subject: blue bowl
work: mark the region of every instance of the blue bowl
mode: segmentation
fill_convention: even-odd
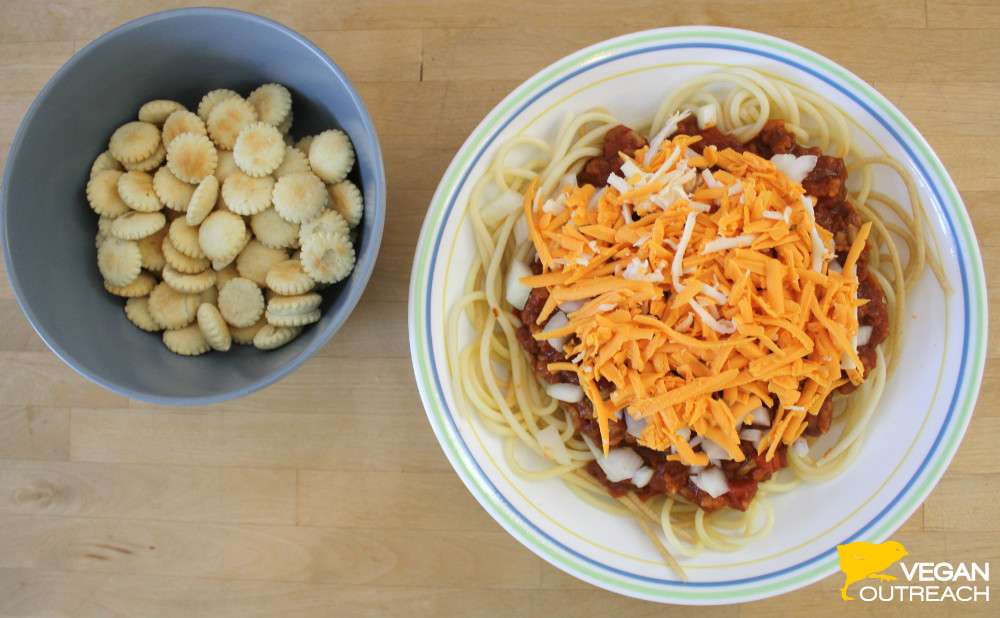
[[[143,17],[106,33],[76,54],[52,78],[32,104],[17,133],[7,161],[0,198],[0,236],[6,268],[20,305],[36,332],[55,353],[77,372],[114,392],[147,402],[180,405],[215,403],[246,395],[287,376],[320,349],[340,329],[360,298],[375,265],[384,225],[385,175],[380,146],[366,106],[342,70],[312,42],[281,24],[249,13],[213,8],[193,8],[168,11]],[[196,357],[179,357],[166,349],[159,334],[144,333],[125,318],[123,300],[106,293],[96,264],[95,239],[98,219],[86,202],[85,187],[93,160],[106,149],[110,135],[120,125],[135,118],[140,105],[151,99],[174,99],[194,110],[203,94],[215,88],[230,88],[246,96],[254,87],[273,81],[287,86],[293,95],[293,136],[298,137],[337,127],[351,136],[358,160],[350,177],[363,189],[365,209],[356,244],[357,263],[350,277],[324,291],[321,321],[309,326],[292,343],[270,352],[244,346]]]

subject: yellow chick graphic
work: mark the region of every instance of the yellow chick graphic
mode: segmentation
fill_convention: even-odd
[[[844,600],[854,600],[846,594],[848,586],[867,577],[884,581],[897,580],[892,576],[878,573],[909,554],[899,542],[889,541],[881,544],[877,544],[865,542],[855,542],[837,546],[841,570],[846,576],[845,586],[840,590]]]

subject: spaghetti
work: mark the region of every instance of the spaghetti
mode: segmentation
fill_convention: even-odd
[[[448,354],[459,404],[505,440],[505,456],[513,471],[529,479],[560,478],[583,500],[605,511],[634,516],[668,563],[684,578],[673,552],[692,557],[704,550],[733,551],[766,535],[774,523],[768,495],[834,477],[853,461],[898,353],[905,296],[928,262],[944,288],[948,285],[925,249],[920,201],[906,172],[889,159],[866,157],[851,140],[846,119],[832,105],[806,90],[748,69],[729,69],[702,75],[679,86],[659,106],[650,122],[628,128],[604,109],[566,117],[552,142],[521,134],[501,146],[488,173],[473,186],[468,213],[478,248],[460,300],[449,313]],[[876,164],[898,171],[909,189],[910,211],[873,189]],[[835,443],[821,457],[811,457],[809,443],[835,425],[841,427]],[[530,449],[554,464],[540,472],[519,463],[516,445]],[[457,342],[462,317],[471,322],[477,335],[462,349]],[[515,149],[536,155],[517,165],[507,163]]]

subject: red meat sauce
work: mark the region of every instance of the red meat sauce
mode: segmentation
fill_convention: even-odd
[[[618,497],[632,490],[642,500],[661,494],[678,495],[706,510],[728,507],[745,511],[756,494],[758,486],[787,465],[787,446],[779,444],[770,462],[746,439],[740,445],[746,459],[742,462],[727,461],[720,464],[728,480],[729,492],[714,498],[691,482],[691,468],[679,462],[667,460],[667,453],[639,445],[622,418],[609,423],[610,448],[631,447],[654,472],[652,479],[644,488],[636,488],[630,481],[610,482],[595,460],[585,468],[606,487],[610,495]],[[816,155],[818,163],[802,182],[807,194],[816,198],[815,213],[817,223],[833,234],[837,260],[842,264],[851,246],[852,239],[862,223],[855,209],[846,198],[846,168],[843,159],[822,154],[818,148],[805,148],[797,144],[781,120],[769,121],[758,136],[745,144],[715,128],[699,129],[695,120],[689,117],[679,123],[677,134],[700,135],[703,139],[691,147],[699,153],[707,146],[752,152],[768,159],[775,154]],[[521,312],[515,310],[523,325],[516,331],[519,342],[531,358],[534,372],[547,382],[579,384],[574,372],[550,372],[547,367],[550,363],[567,361],[566,356],[544,340],[536,340],[533,336],[544,328],[536,320],[548,296],[546,288],[534,288]],[[873,327],[869,341],[857,350],[866,375],[875,365],[877,345],[886,339],[889,331],[888,310],[879,281],[867,270],[867,248],[858,259],[859,297],[869,301],[858,309],[858,324]],[[609,175],[620,171],[622,161],[619,152],[631,156],[648,143],[642,135],[620,124],[605,135],[603,153],[587,162],[577,177],[578,183],[604,186]],[[577,403],[562,402],[562,407],[578,432],[601,444],[602,438],[592,403],[586,397]],[[805,435],[818,436],[827,432],[831,426],[833,403],[829,396],[816,415],[809,417]],[[849,381],[838,390],[844,395],[856,389]],[[613,387],[609,382],[598,385],[606,396]],[[542,270],[537,261],[533,267],[536,274]]]

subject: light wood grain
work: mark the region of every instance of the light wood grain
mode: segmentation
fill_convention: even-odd
[[[35,334],[18,306],[7,272],[0,273],[0,616],[465,616],[696,615],[701,617],[836,615],[847,609],[879,616],[995,615],[992,604],[874,604],[845,606],[838,592],[844,577],[838,573],[777,598],[729,606],[670,608],[606,592],[554,568],[524,548],[480,507],[451,468],[426,420],[413,377],[408,348],[407,297],[413,254],[426,209],[450,160],[485,114],[523,80],[565,55],[609,37],[657,26],[705,24],[749,28],[787,39],[826,55],[878,89],[909,118],[939,155],[964,199],[981,245],[990,297],[1000,295],[1000,168],[994,163],[1000,128],[1000,3],[993,0],[776,1],[634,2],[627,4],[571,0],[534,1],[251,0],[213,3],[258,13],[297,29],[334,58],[356,85],[376,124],[387,168],[388,210],[381,255],[359,306],[337,337],[291,376],[257,393],[225,404],[180,408],[145,404],[105,391],[69,369]],[[892,538],[904,544],[915,561],[1000,563],[1000,469],[995,455],[1000,429],[1000,342],[990,336],[981,397],[961,447],[939,485]],[[73,53],[106,31],[136,17],[197,2],[78,0],[6,0],[0,22],[0,165],[4,165],[18,127],[38,92]],[[990,324],[1000,324],[1000,303],[990,304]]]

